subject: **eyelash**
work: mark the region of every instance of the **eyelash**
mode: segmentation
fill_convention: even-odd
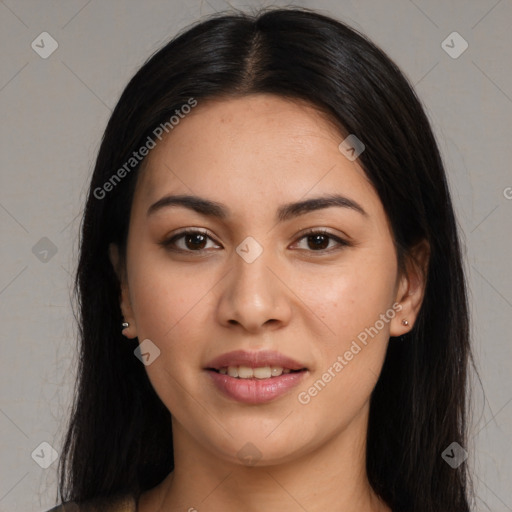
[[[339,250],[343,247],[351,246],[352,244],[345,240],[323,229],[318,229],[312,228],[302,233],[298,241],[300,241],[314,235],[319,235],[327,237],[331,240],[335,241],[339,246],[335,248],[315,250],[305,250],[311,253],[328,254],[334,251]],[[160,245],[169,250],[174,252],[189,253],[203,253],[209,249],[192,250],[176,248],[174,245],[176,241],[188,235],[194,235],[198,234],[203,235],[217,243],[207,232],[193,229],[195,230],[186,230],[174,235],[170,238],[162,241]]]

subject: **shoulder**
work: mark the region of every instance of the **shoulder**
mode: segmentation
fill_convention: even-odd
[[[136,512],[137,507],[134,495],[130,494],[121,494],[116,496],[97,498],[78,503],[76,502],[66,502],[47,511],[48,512]]]

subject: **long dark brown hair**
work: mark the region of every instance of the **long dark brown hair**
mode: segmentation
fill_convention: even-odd
[[[384,366],[371,398],[367,445],[367,472],[371,486],[397,512],[462,512],[470,510],[468,475],[465,463],[453,470],[440,455],[454,441],[466,447],[467,371],[470,360],[467,296],[457,228],[442,161],[424,110],[406,78],[385,54],[355,30],[338,21],[306,9],[267,9],[254,14],[240,13],[215,15],[187,29],[151,57],[129,82],[109,120],[97,158],[81,228],[81,247],[76,279],[80,341],[78,376],[72,410],[59,467],[61,501],[77,501],[124,492],[140,493],[157,485],[174,468],[171,416],[151,386],[143,366],[133,353],[138,341],[126,341],[120,330],[119,283],[108,258],[108,245],[115,242],[125,252],[132,199],[140,163],[104,192],[98,192],[160,126],[193,97],[199,104],[206,99],[264,93],[305,100],[325,112],[340,128],[341,134],[355,134],[367,147],[358,159],[381,199],[391,225],[400,263],[418,241],[427,240],[431,249],[424,300],[414,328],[405,337],[391,338]]]

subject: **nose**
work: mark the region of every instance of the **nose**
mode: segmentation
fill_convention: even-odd
[[[250,333],[256,333],[262,330],[273,330],[281,328],[290,322],[292,307],[288,288],[275,276],[280,274],[276,261],[270,257],[270,251],[264,250],[262,254],[250,264],[237,254],[233,254],[233,263],[231,270],[221,282],[222,287],[217,309],[218,320],[223,326],[230,327],[236,326]]]

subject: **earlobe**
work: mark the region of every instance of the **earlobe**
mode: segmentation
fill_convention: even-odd
[[[428,266],[430,255],[430,248],[427,240],[423,240],[412,248],[406,258],[406,270],[400,278],[400,282],[397,291],[396,300],[401,306],[401,310],[392,321],[390,327],[390,335],[395,337],[405,334],[411,330],[418,315],[424,296],[428,274]]]
[[[137,337],[137,331],[131,303],[128,284],[124,267],[120,262],[120,258],[118,246],[112,243],[109,246],[109,258],[120,284],[120,306],[123,318],[122,324],[120,327],[124,336],[130,339]]]

